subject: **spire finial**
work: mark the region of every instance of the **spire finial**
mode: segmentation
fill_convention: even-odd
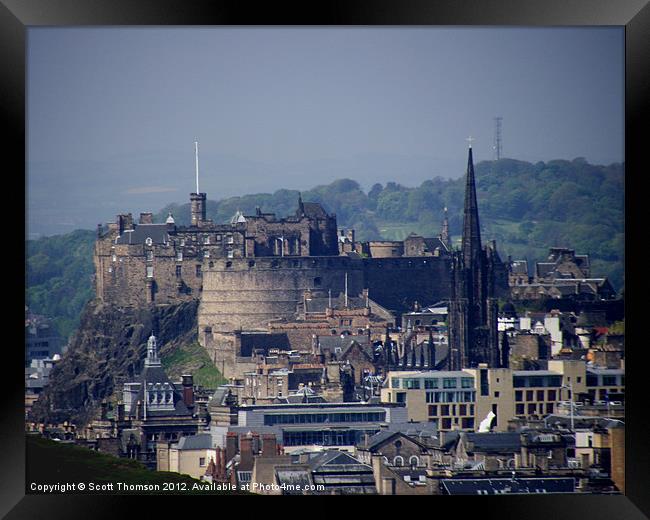
[[[466,140],[468,141],[469,145],[469,149],[473,148],[472,147],[472,142],[476,139],[472,137],[471,138],[471,134]]]

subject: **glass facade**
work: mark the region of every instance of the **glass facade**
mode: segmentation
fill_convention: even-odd
[[[330,413],[268,414],[264,414],[264,425],[289,424],[302,424],[335,423],[358,422],[384,422],[386,417],[386,411],[378,411],[376,412],[352,412]]]
[[[325,446],[338,446],[355,445],[361,442],[364,434],[372,435],[378,432],[379,428],[374,429],[362,430],[325,430],[303,431],[287,431],[283,432],[283,445],[288,446],[318,445]]]
[[[515,388],[528,387],[561,387],[562,383],[562,375],[515,375],[513,378],[513,385]]]

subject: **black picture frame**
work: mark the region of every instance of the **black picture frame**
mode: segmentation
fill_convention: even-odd
[[[626,496],[566,496],[485,498],[451,502],[464,515],[486,515],[513,518],[642,518],[650,513],[650,422],[644,408],[646,394],[642,385],[645,364],[640,322],[644,310],[641,265],[647,233],[643,233],[645,202],[644,198],[643,126],[647,118],[650,93],[650,7],[647,0],[445,0],[390,1],[386,0],[288,4],[262,3],[254,7],[242,2],[219,2],[200,0],[159,0],[153,1],[99,0],[0,0],[1,105],[8,134],[4,141],[5,180],[13,179],[16,184],[6,196],[26,189],[20,171],[25,171],[25,55],[26,29],[31,26],[120,25],[407,25],[558,26],[624,26],[626,43],[626,86],[625,90],[626,138],[626,247],[628,356],[626,442]],[[10,518],[114,518],[130,505],[123,496],[25,495],[24,429],[23,354],[18,342],[6,340],[4,360],[10,350],[16,358],[4,363],[3,403],[0,418],[0,451],[3,455],[0,467],[0,513]],[[7,239],[16,227],[8,208],[4,216]],[[212,500],[204,513],[212,515],[226,512]],[[19,285],[19,277],[5,272],[4,283]],[[16,311],[16,321],[23,319],[19,306],[10,298],[10,307]],[[428,503],[420,514],[435,506]],[[204,514],[191,508],[189,514]]]

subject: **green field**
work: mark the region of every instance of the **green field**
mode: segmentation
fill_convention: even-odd
[[[227,382],[220,372],[214,365],[210,359],[205,349],[197,343],[191,343],[175,349],[169,354],[162,352],[161,357],[162,364],[170,379],[179,378],[182,374],[189,373],[193,375],[195,384],[208,388],[214,389]]]

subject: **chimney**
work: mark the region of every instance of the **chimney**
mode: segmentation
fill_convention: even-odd
[[[117,405],[117,420],[120,421],[124,421],[125,419],[125,406],[123,402],[119,401]]]
[[[186,374],[182,376],[183,398],[185,405],[189,408],[194,408],[194,398],[193,375]]]
[[[150,212],[142,212],[144,213],[140,213],[139,224],[153,224],[153,214]]]
[[[122,214],[118,215],[118,229],[120,236],[124,231],[133,229],[133,217],[131,213],[126,214]]]
[[[237,434],[234,432],[228,432],[226,438],[226,462],[230,461],[234,457],[237,452],[238,440]]]
[[[243,470],[247,470],[252,468],[253,462],[253,437],[243,436],[240,439],[240,461],[239,465]]]
[[[218,447],[216,452],[220,453],[220,463],[217,469],[219,479],[224,480],[226,479],[226,465],[228,461],[226,459],[226,449],[224,448]]]
[[[252,440],[253,438],[252,447],[252,453],[255,455],[260,453],[262,448],[260,440],[260,436],[259,433],[252,433]]]
[[[277,449],[276,436],[273,434],[262,434],[262,457],[266,458],[268,457],[272,457],[277,454]]]
[[[215,451],[215,458],[214,465],[213,478],[220,480],[221,480],[221,476],[220,471],[222,462],[222,455],[221,448],[217,447]]]

